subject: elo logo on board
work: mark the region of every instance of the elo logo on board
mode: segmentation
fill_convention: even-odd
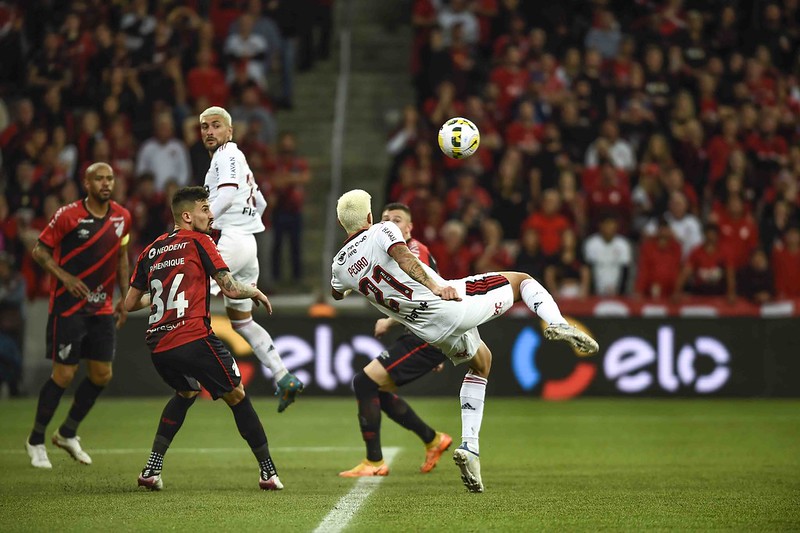
[[[604,371],[607,378],[615,383],[618,390],[625,393],[637,393],[646,390],[656,382],[666,392],[677,392],[681,386],[690,387],[697,393],[705,394],[717,391],[727,383],[730,377],[730,353],[720,341],[712,337],[702,336],[676,350],[674,328],[670,326],[663,326],[658,329],[656,346],[639,337],[624,337],[611,344],[607,349],[604,360]],[[700,356],[709,358],[714,366],[712,371],[699,376],[695,367],[695,362]],[[654,363],[656,364],[655,370],[647,368]]]

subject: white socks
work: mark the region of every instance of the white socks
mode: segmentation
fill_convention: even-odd
[[[460,392],[462,428],[462,441],[468,444],[470,450],[479,454],[479,435],[483,416],[487,379],[478,376],[469,371],[464,378]]]
[[[285,376],[288,372],[275,347],[272,338],[268,332],[251,318],[241,320],[230,320],[234,330],[245,338],[252,348],[255,355],[263,365],[270,369],[276,381]]]
[[[558,307],[552,296],[539,282],[534,279],[524,279],[520,285],[520,292],[521,298],[528,307],[548,324],[566,324],[567,322],[562,316]]]

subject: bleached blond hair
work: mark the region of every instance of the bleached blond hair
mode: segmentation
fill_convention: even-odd
[[[348,233],[352,233],[362,228],[366,225],[368,216],[371,212],[371,195],[365,191],[360,189],[354,189],[344,194],[338,199],[337,206],[337,217],[340,223]]]
[[[224,122],[225,126],[230,127],[232,126],[232,119],[230,113],[225,109],[221,107],[217,106],[213,106],[208,108],[201,113],[199,117],[199,121],[202,122],[206,117],[217,115],[222,117]]]

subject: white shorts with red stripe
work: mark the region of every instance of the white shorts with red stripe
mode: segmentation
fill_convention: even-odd
[[[257,283],[259,275],[259,266],[257,256],[257,244],[253,234],[228,231],[223,231],[217,246],[220,254],[229,268],[233,278],[246,285],[253,285]],[[224,296],[225,307],[234,309],[244,312],[252,311],[253,302],[251,299],[232,299]],[[213,295],[219,294],[220,288],[212,278],[210,286],[210,290]]]
[[[469,361],[474,356],[481,344],[481,339],[477,327],[498,317],[510,309],[514,302],[513,290],[507,278],[497,273],[487,273],[447,282],[454,287],[463,300],[460,302],[450,302],[451,305],[457,304],[463,313],[455,330],[433,343],[442,350],[447,357],[456,365]]]

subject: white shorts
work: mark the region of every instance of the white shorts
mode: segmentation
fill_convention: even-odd
[[[447,282],[454,287],[463,300],[460,302],[451,302],[463,309],[463,314],[458,325],[454,331],[434,343],[456,365],[469,361],[473,358],[481,344],[481,338],[477,327],[498,317],[510,309],[514,302],[513,289],[505,277],[496,273],[487,273]]]
[[[257,283],[259,275],[259,266],[257,256],[257,246],[255,236],[251,234],[227,233],[223,231],[217,246],[221,256],[229,268],[233,278],[246,285],[252,285]],[[245,312],[251,312],[253,303],[252,299],[231,299],[224,295],[224,303],[226,307]],[[213,295],[219,294],[220,288],[212,278],[210,290]]]

